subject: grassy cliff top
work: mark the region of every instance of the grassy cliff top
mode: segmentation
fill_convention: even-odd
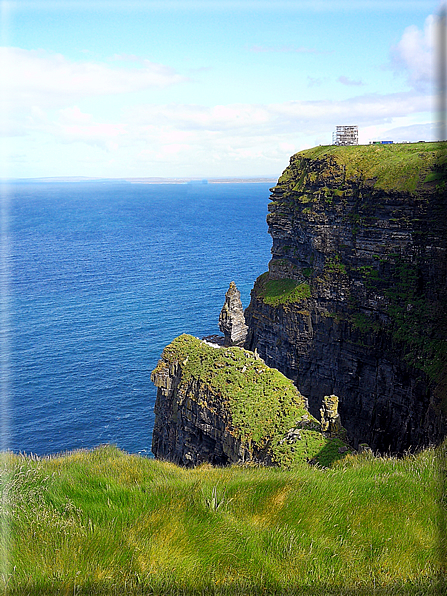
[[[257,400],[270,400],[274,394],[275,399],[288,400],[304,410],[304,398],[289,379],[277,370],[269,367],[263,361],[252,352],[237,347],[217,348],[211,346],[205,342],[187,334],[183,334],[175,339],[164,349],[161,360],[153,372],[154,377],[163,367],[165,362],[169,363],[180,362],[182,370],[182,384],[187,385],[192,378],[199,380],[222,398],[225,402],[230,402],[234,405],[240,402],[243,395],[245,404],[249,396]]]
[[[302,151],[292,156],[290,166],[284,171],[277,184],[281,186],[305,171],[309,172],[313,170],[312,162],[323,162],[326,168],[336,166],[336,169],[341,170],[346,181],[368,181],[369,185],[385,190],[414,191],[430,182],[443,183],[447,178],[447,142],[422,142],[418,143],[399,143],[388,145],[320,146]]]
[[[337,451],[344,443],[338,438],[327,438],[321,434],[319,423],[305,408],[304,399],[293,383],[277,370],[269,367],[253,353],[238,347],[215,348],[198,339],[188,335],[181,335],[165,348],[160,361],[152,374],[153,381],[158,385],[157,377],[166,375],[168,366],[177,363],[181,366],[180,390],[190,391],[191,382],[198,381],[201,389],[200,394],[195,397],[200,405],[204,405],[211,410],[220,409],[223,405],[228,413],[233,427],[233,434],[259,450],[268,450],[275,462],[281,465],[289,465],[315,458],[321,465],[329,465],[342,456]],[[301,432],[303,439],[291,444],[283,440],[289,430],[301,424],[306,421]],[[191,392],[189,396],[195,398]]]

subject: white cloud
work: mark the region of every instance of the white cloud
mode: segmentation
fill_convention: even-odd
[[[80,141],[92,145],[102,147],[108,150],[119,148],[118,137],[123,137],[126,133],[126,129],[125,124],[121,123],[95,122],[91,114],[84,113],[76,106],[60,110],[59,109],[58,118],[51,126],[52,134],[63,142],[67,143],[78,142]]]
[[[337,124],[358,124],[365,143],[370,136],[391,134],[394,139],[416,140],[410,134],[423,138],[422,130],[411,126],[428,120],[434,101],[433,97],[420,91],[422,82],[432,75],[417,57],[417,48],[433,53],[429,45],[431,21],[426,22],[427,33],[408,28],[395,50],[395,63],[412,77],[413,87],[411,91],[386,95],[365,94],[343,100],[288,101],[268,104],[238,103],[211,106],[185,103],[130,105],[118,111],[100,111],[111,95],[130,94],[143,90],[182,83],[187,79],[170,68],[133,55],[115,55],[107,62],[100,63],[89,60],[74,62],[59,54],[15,48],[0,48],[0,62],[3,66],[5,84],[0,105],[3,117],[0,127],[10,138],[10,155],[20,155],[15,171],[18,177],[30,175],[24,169],[24,155],[28,155],[29,171],[34,167],[36,154],[40,152],[39,175],[150,176],[272,175],[280,173],[292,152],[317,144],[331,143],[331,134]],[[354,87],[362,83],[341,75],[339,82]],[[308,77],[309,85],[317,85],[322,80]],[[81,100],[99,96],[100,101],[87,103]],[[301,51],[284,48],[274,51]],[[54,169],[58,159],[60,170]]]
[[[439,52],[439,44],[441,37],[441,21],[439,17],[435,15],[429,15],[425,21],[423,31],[416,26],[412,25],[406,28],[398,44],[392,48],[391,52],[392,62],[392,66],[397,73],[405,73],[411,86],[419,91],[427,91],[431,85],[435,85],[438,74],[437,70],[439,65],[437,63]]]
[[[113,64],[86,61],[74,62],[59,54],[54,54],[41,50],[27,50],[11,47],[0,47],[0,68],[2,75],[0,102],[0,133],[8,137],[15,137],[46,130],[57,137],[63,137],[66,141],[85,138],[87,142],[101,143],[102,136],[106,139],[123,133],[124,126],[121,122],[109,123],[78,122],[69,124],[67,120],[68,115],[80,117],[79,108],[75,107],[76,102],[84,98],[101,97],[105,98],[120,94],[130,94],[147,89],[162,88],[189,80],[167,66],[134,56],[116,56],[112,58]],[[57,114],[56,120],[50,117],[51,110],[65,109]]]
[[[1,47],[0,52],[0,62],[2,66],[2,89],[3,97],[9,100],[12,107],[35,105],[45,108],[60,107],[78,98],[85,97],[113,95],[163,87],[184,82],[186,78],[176,72],[170,67],[143,59],[138,59],[138,67],[111,66],[107,64],[88,61],[78,62],[70,61],[62,55],[49,53],[43,50],[27,50],[11,47]],[[135,63],[134,57],[118,57],[120,62]]]
[[[430,111],[430,98],[413,92],[390,95],[363,95],[343,101],[291,101],[266,105],[240,104],[209,106],[183,104],[141,105],[131,108],[108,121],[83,111],[75,104],[50,113],[34,107],[25,122],[29,135],[43,134],[55,143],[68,144],[79,143],[111,152],[125,151],[134,160],[150,160],[155,163],[180,163],[183,159],[196,169],[201,161],[205,163],[249,163],[250,155],[254,163],[273,165],[286,159],[292,147],[298,149],[306,145],[330,143],[332,131],[337,124],[358,124],[360,128],[397,126],[411,114],[416,115]]]
[[[176,104],[162,105],[141,105],[130,110],[126,116],[129,126],[138,127],[145,131],[159,128],[197,133],[201,131],[220,135],[230,133],[247,135],[256,137],[276,133],[296,133],[305,130],[324,130],[343,120],[354,120],[358,123],[371,123],[406,116],[410,114],[430,111],[432,98],[411,92],[388,95],[368,94],[341,101],[290,101],[281,103],[260,105],[252,104],[240,104],[209,106]]]
[[[411,113],[425,112],[430,110],[431,105],[430,98],[409,92],[386,95],[373,94],[363,95],[341,101],[292,101],[269,106],[269,112],[275,119],[275,124],[277,128],[281,127],[284,131],[289,130],[293,131],[312,130],[319,131],[344,121],[354,121],[358,124],[366,124],[405,116]]]
[[[337,81],[344,85],[349,86],[362,86],[365,84],[360,80],[353,80],[348,77],[341,75],[342,76],[338,77]]]
[[[420,140],[437,140],[438,130],[436,124],[431,122],[423,124],[413,124],[405,125],[403,121],[401,126],[393,127],[381,126],[369,127],[362,130],[362,136],[364,141],[367,142],[370,140],[394,139],[402,141],[406,140],[413,142]]]
[[[416,117],[428,109],[428,99],[416,93],[408,92],[392,96],[366,95],[343,101],[293,101],[266,105],[240,104],[213,106],[175,104],[159,105],[142,105],[128,110],[116,122],[104,122],[74,106],[58,110],[52,120],[37,112],[31,133],[43,135],[61,147],[61,153],[72,154],[68,146],[78,147],[79,154],[84,155],[88,147],[99,151],[89,170],[81,159],[73,175],[135,176],[220,175],[278,175],[291,154],[303,148],[331,142],[331,134],[336,124],[359,124],[363,142],[380,137],[399,140],[397,126],[409,124],[409,113]],[[401,140],[418,140],[421,136],[421,129],[410,131],[408,127],[401,133]],[[112,158],[117,165],[114,170],[107,170]],[[394,129],[396,134],[386,132]]]
[[[180,130],[202,130],[222,132],[228,130],[242,130],[248,128],[255,130],[268,124],[271,119],[267,106],[251,104],[232,104],[228,105],[204,106],[193,104],[170,104],[168,105],[143,105],[131,110],[129,114],[129,119],[139,126],[150,125],[154,123],[165,126],[174,127]]]
[[[307,76],[307,86],[310,88],[314,87],[318,87],[322,85],[327,81],[327,77],[317,77]]]

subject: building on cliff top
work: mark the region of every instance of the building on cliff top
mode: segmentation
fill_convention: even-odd
[[[358,126],[336,126],[336,131],[332,135],[332,144],[341,146],[350,145],[358,145]]]

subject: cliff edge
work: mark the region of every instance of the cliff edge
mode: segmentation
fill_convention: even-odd
[[[340,399],[339,412],[354,446],[363,441],[382,451],[401,452],[408,448],[438,443],[446,434],[447,397],[446,392],[447,265],[446,143],[420,143],[382,146],[318,147],[295,154],[272,192],[267,220],[273,243],[269,270],[256,281],[245,317],[249,329],[245,347],[258,352],[267,364],[283,372],[308,397],[310,413],[317,415],[323,395],[336,394]]]
[[[336,406],[336,396],[328,396],[325,401],[333,407],[325,410],[324,427],[305,409],[305,400],[290,380],[278,371],[268,367],[257,355],[238,347],[219,347],[183,334],[166,347],[158,364],[152,374],[152,379],[157,388],[152,450],[155,456],[188,467],[204,463],[219,465],[248,462],[286,466],[305,461],[327,465],[351,449],[344,443],[345,431],[340,425]]]

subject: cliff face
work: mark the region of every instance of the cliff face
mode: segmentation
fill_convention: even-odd
[[[305,408],[305,400],[290,380],[279,372],[268,367],[257,355],[237,347],[218,347],[184,334],[176,339],[164,350],[162,357],[152,375],[152,380],[158,388],[156,400],[152,450],[156,457],[186,466],[194,466],[204,462],[219,465],[252,461],[272,465],[291,465],[296,462],[310,460],[327,465],[350,449],[342,442],[346,432],[340,426],[336,409],[325,416],[329,421],[323,433],[320,424]],[[336,404],[337,396],[330,396],[331,403]]]
[[[184,466],[194,466],[206,462],[215,465],[225,465],[249,459],[249,454],[228,427],[229,417],[217,395],[201,384],[199,379],[191,379],[187,385],[182,386],[182,364],[177,361],[172,363],[164,362],[153,376],[153,381],[158,388],[155,412],[152,451],[157,458],[165,459]]]
[[[256,349],[268,365],[277,368],[293,381],[308,399],[310,412],[317,416],[323,395],[339,395],[341,418],[354,445],[364,440],[375,449],[398,451],[437,442],[446,434],[447,401],[445,391],[447,274],[446,259],[446,173],[445,144],[420,143],[407,145],[340,147],[319,147],[296,154],[272,191],[267,221],[273,242],[269,271],[256,281],[245,317],[249,330],[245,346],[251,350]]]

